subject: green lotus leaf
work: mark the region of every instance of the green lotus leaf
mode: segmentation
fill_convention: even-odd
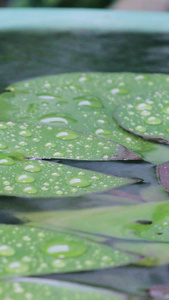
[[[10,281],[0,282],[0,291],[1,299],[23,300],[30,299],[42,300],[43,299],[56,300],[70,299],[77,300],[81,299],[82,300],[102,300],[103,298],[106,300],[132,300],[139,299],[136,297],[131,297],[118,293],[112,292],[108,292],[103,289],[86,287],[81,285],[68,283],[63,282],[59,281],[40,279],[20,278],[18,280],[14,280]]]
[[[144,257],[143,259],[138,262],[134,263],[137,265],[150,267],[151,266],[153,266],[167,264],[169,263],[169,244],[167,243],[146,243],[138,242],[140,243],[119,242],[121,243],[116,243],[114,246],[119,250],[124,251],[142,256]]]
[[[50,126],[62,125],[69,130],[78,130],[85,133],[98,135],[107,139],[123,145],[146,160],[156,163],[161,163],[167,161],[168,155],[168,150],[163,146],[144,140],[129,133],[120,128],[112,116],[117,104],[122,104],[126,103],[131,99],[150,97],[154,92],[156,86],[153,85],[154,81],[153,75],[142,75],[126,73],[88,73],[86,74],[76,73],[74,74],[65,74],[38,78],[14,84],[8,88],[11,92],[4,93],[0,97],[1,110],[0,113],[0,121],[8,121],[32,123],[50,124]]]
[[[41,124],[39,125],[21,124],[9,122],[0,122],[0,151],[11,152],[18,152],[22,153],[23,157],[54,158],[60,158],[82,160],[106,160],[110,159],[114,160],[131,159],[139,159],[139,157],[126,148],[118,144],[108,140],[94,136],[81,133],[76,131],[68,130],[62,127],[53,127]]]
[[[128,98],[127,100],[120,105],[116,109],[113,114],[119,125],[130,132],[149,140],[156,141],[162,143],[169,144],[169,97],[168,93],[169,83],[169,76],[160,74],[152,74],[149,78],[146,86],[144,92],[140,94],[139,89],[137,96]]]
[[[57,231],[51,231],[40,228],[24,226],[6,225],[0,225],[1,242],[0,249],[0,278],[4,278],[21,275],[32,275],[52,273],[60,273],[84,270],[91,270],[121,265],[125,265],[134,261],[138,260],[138,257],[127,254],[107,246],[93,242],[87,239]]]
[[[134,180],[110,176],[99,173],[72,167],[61,164],[38,160],[24,160],[20,161],[4,155],[0,155],[0,195],[22,196],[35,197],[47,197],[45,198],[55,197],[78,196],[87,193],[102,191],[128,184],[134,183]]]
[[[25,213],[18,214],[19,217],[25,217],[32,221],[37,221],[45,224],[49,224],[73,230],[78,230],[102,235],[115,237],[124,239],[143,240],[161,242],[169,242],[169,202],[162,202],[160,203],[149,203],[136,205],[113,207],[106,207],[94,208],[79,210],[73,210],[68,212],[64,211],[28,213],[24,214]]]

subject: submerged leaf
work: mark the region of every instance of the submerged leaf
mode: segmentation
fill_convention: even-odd
[[[167,163],[161,164],[160,165],[156,167],[157,173],[157,175],[161,183],[165,189],[165,190],[169,191],[169,162],[165,162]]]
[[[113,115],[119,124],[121,126],[125,129],[148,140],[153,140],[162,143],[169,144],[169,97],[168,93],[169,85],[169,76],[162,74],[154,74],[148,77],[150,77],[149,81],[145,87],[145,90],[141,93],[138,92],[137,96],[128,98],[125,102],[118,106]]]
[[[152,202],[156,202],[169,201],[169,193],[166,191],[165,191],[163,187],[159,185],[152,185],[150,186],[145,188],[141,190],[140,194],[141,194],[142,199],[146,200],[144,201]]]
[[[168,264],[169,262],[169,244],[167,243],[143,243],[125,242],[121,242],[119,243],[115,243],[114,246],[119,250],[124,251],[142,256],[144,257],[143,259],[138,262],[134,263],[137,265],[142,266],[147,266],[147,267],[159,265]]]
[[[87,239],[85,239],[69,234],[57,231],[51,231],[32,227],[8,225],[0,225],[1,242],[0,249],[0,277],[3,278],[19,275],[32,275],[52,273],[59,273],[84,270],[91,270],[127,264],[137,260],[136,256],[133,256],[104,245],[93,242]]]
[[[86,193],[97,192],[106,190],[135,182],[134,180],[110,176],[99,173],[71,167],[61,164],[37,160],[30,160],[18,161],[3,155],[0,159],[0,195],[22,196],[35,197],[55,197],[78,196]]]
[[[150,96],[156,87],[152,86],[153,75],[142,75],[127,73],[92,73],[84,74],[76,73],[74,74],[65,74],[38,78],[14,84],[8,88],[12,91],[5,93],[0,96],[0,101],[2,109],[0,112],[0,121],[8,121],[34,123],[49,124],[52,126],[61,125],[70,130],[78,130],[90,134],[95,134],[123,145],[144,158],[146,160],[157,163],[165,162],[168,152],[165,147],[146,141],[127,132],[120,128],[112,116],[117,104],[125,102],[132,98],[141,97],[148,97],[147,90]],[[163,155],[160,154],[163,150]]]
[[[108,207],[92,208],[88,209],[67,211],[45,212],[22,214],[17,215],[21,217],[27,217],[31,221],[37,221],[46,224],[56,225],[60,227],[83,231],[92,233],[126,239],[142,240],[162,242],[169,242],[169,202],[163,202],[159,204],[155,203],[149,203],[137,205],[114,207]]]
[[[1,299],[21,300],[32,299],[41,300],[45,299],[54,300],[61,300],[65,299],[74,300],[102,300],[103,298],[106,300],[134,300],[138,298],[120,294],[114,292],[110,292],[103,289],[97,288],[86,287],[78,284],[73,284],[59,281],[40,279],[20,278],[17,280],[7,281],[0,284],[0,291]]]
[[[139,157],[126,148],[112,141],[107,140],[91,135],[84,134],[76,131],[68,130],[62,127],[53,127],[45,125],[41,125],[20,124],[9,122],[0,122],[0,151],[11,152],[18,152],[22,153],[24,157],[53,158],[60,158],[82,160],[106,160],[139,159]]]

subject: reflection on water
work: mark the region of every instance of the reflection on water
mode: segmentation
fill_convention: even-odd
[[[104,72],[128,71],[135,72],[155,72],[166,73],[169,71],[168,52],[168,43],[169,39],[168,35],[128,34],[118,33],[108,34],[104,34],[74,33],[48,33],[48,34],[8,32],[0,35],[0,42],[1,46],[0,55],[0,62],[1,66],[0,77],[1,92],[10,83],[29,78],[45,75],[67,72],[83,72],[87,71]],[[14,197],[0,197],[0,203],[1,207],[0,216],[0,222],[3,224],[22,224],[30,221],[35,222],[39,222],[45,226],[50,225],[54,231],[55,223],[59,228],[59,219],[62,220],[62,228],[63,226],[62,211],[67,217],[64,222],[68,224],[67,220],[72,212],[79,214],[86,210],[113,209],[113,207],[122,207],[125,205],[140,205],[144,203],[159,202],[167,202],[169,198],[169,194],[164,191],[159,185],[156,177],[154,165],[144,162],[88,162],[64,161],[60,160],[56,162],[112,175],[141,179],[139,183],[114,190],[71,198],[42,199],[38,198],[34,200]],[[83,284],[97,286],[109,289],[113,289],[132,294],[145,297],[146,290],[152,285],[163,284],[168,285],[168,266],[156,266],[146,267],[130,266],[64,274],[43,275],[42,277],[69,281],[74,281]],[[81,235],[86,238],[98,242],[112,246],[116,240],[102,234],[92,234],[92,223],[91,226],[91,232],[79,231],[75,229],[76,234]],[[71,121],[69,116],[58,116],[63,123],[66,120]],[[106,225],[111,227],[112,223],[109,219],[105,219]],[[81,102],[84,99],[74,99]],[[95,99],[94,105],[98,104]],[[70,228],[64,228],[65,231]]]

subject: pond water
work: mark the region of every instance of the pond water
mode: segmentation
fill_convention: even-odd
[[[0,43],[1,47],[0,54],[0,89],[1,93],[10,84],[25,79],[60,73],[81,72],[121,72],[156,73],[169,73],[168,53],[169,49],[169,35],[129,34],[118,33],[106,34],[89,34],[88,32],[64,33],[51,32],[47,33],[19,32],[0,33]],[[5,224],[24,224],[30,221],[39,222],[45,225],[56,225],[63,228],[62,219],[60,224],[57,220],[63,212],[68,219],[74,216],[73,212],[80,216],[82,211],[93,211],[93,219],[99,209],[105,208],[112,209],[118,207],[137,205],[155,202],[156,204],[169,200],[169,195],[159,184],[156,176],[155,165],[143,161],[125,162],[90,162],[67,160],[55,160],[55,162],[84,169],[91,170],[111,175],[140,179],[138,183],[113,190],[76,197],[39,199],[34,199],[0,196],[0,223]],[[168,261],[160,265],[155,263],[149,266],[143,265],[129,264],[125,266],[97,269],[99,270],[69,272],[62,274],[51,274],[34,276],[40,278],[44,278],[76,283],[104,289],[123,292],[134,296],[143,297],[139,299],[152,299],[147,297],[147,290],[153,285],[168,285],[169,269]],[[77,226],[78,222],[73,228],[80,236],[84,234],[90,239],[111,247],[122,240],[122,236],[114,238],[92,228],[92,223],[90,232]],[[110,220],[105,218],[103,222],[107,222],[107,227],[113,226]],[[65,230],[71,230],[69,221],[65,226]],[[164,253],[158,252],[159,257]],[[43,220],[43,213],[50,213],[45,215]]]

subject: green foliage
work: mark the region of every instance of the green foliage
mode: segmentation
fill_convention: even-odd
[[[0,251],[0,278],[22,275],[32,275],[52,273],[61,273],[73,271],[100,269],[113,266],[124,265],[132,262],[138,260],[138,258],[107,246],[92,242],[92,241],[75,236],[70,233],[65,234],[61,232],[57,231],[57,227],[54,231],[45,230],[40,228],[9,225],[0,225],[1,240]]]
[[[168,264],[169,262],[169,256],[168,247],[168,243],[136,243],[123,242],[119,243],[116,243],[115,246],[117,249],[131,253],[137,254],[143,257],[143,259],[135,263],[137,265],[141,266],[145,266],[149,267],[154,266]]]
[[[155,163],[166,162],[157,166],[157,176],[165,189],[169,191],[168,164],[168,147],[146,140],[148,135],[152,140],[151,128],[156,141],[168,143],[167,128],[168,102],[168,75],[161,75],[121,73],[108,74],[78,73],[36,78],[11,85],[0,97],[1,110],[0,115],[0,195],[23,197],[22,201],[29,201],[28,197],[34,198],[33,204],[35,208],[40,201],[55,201],[55,208],[47,202],[46,207],[48,211],[38,208],[38,212],[14,213],[20,219],[33,222],[25,225],[0,225],[1,242],[0,247],[0,279],[7,279],[12,277],[29,275],[34,276],[47,274],[64,273],[103,269],[132,264],[141,267],[150,267],[169,263],[168,247],[169,237],[169,209],[168,194],[162,187],[158,186],[156,178],[151,178],[152,185],[145,189],[140,186],[140,195],[134,195],[128,186],[127,191],[112,191],[116,188],[139,181],[120,177],[104,175],[104,172],[114,174],[112,170],[107,170],[105,166],[100,169],[102,173],[86,170],[91,162],[98,161],[107,160],[132,160],[142,158]],[[82,292],[81,287],[57,286],[52,283],[42,283],[24,279],[18,279],[18,281],[5,282],[0,288],[0,293],[6,297],[14,299],[18,292],[28,294],[30,289],[34,298],[42,297],[47,294],[50,299],[68,299],[92,299],[133,300],[139,298],[115,293],[109,294],[95,290]],[[82,198],[76,198],[78,204],[76,208],[60,205],[62,199],[54,199],[58,197],[66,197],[64,203],[69,203],[69,197],[84,195],[90,193]],[[125,130],[120,127],[121,123],[130,122],[132,126],[137,125],[137,131],[141,132],[141,137],[132,134],[136,131],[124,126]],[[80,162],[74,167],[66,165],[73,163],[67,160],[84,160],[85,169],[79,169]],[[140,123],[140,118],[146,122],[145,116],[151,118],[151,124],[144,125]],[[137,161],[138,177],[145,178],[139,170]],[[149,203],[132,205],[140,201],[149,201]],[[149,166],[150,172],[153,177],[153,168]],[[131,167],[130,177],[134,174]],[[102,201],[98,208],[100,196]],[[57,159],[68,159],[61,162]],[[103,191],[102,195],[94,194]],[[71,198],[71,205],[75,199]],[[37,292],[41,285],[41,292]],[[155,116],[150,115],[152,110]],[[54,1],[49,1],[52,6]]]
[[[96,136],[66,129],[62,127],[57,127],[48,126],[45,122],[45,125],[41,124],[39,125],[21,124],[9,122],[8,123],[2,122],[0,125],[0,151],[4,151],[5,153],[9,153],[18,151],[24,157],[53,158],[58,158],[82,160],[112,160],[135,159],[139,159],[139,157],[126,148],[116,143]],[[74,119],[65,114],[61,114],[52,118],[61,123],[76,122]]]
[[[27,197],[47,197],[45,198],[56,197],[77,196],[82,194],[101,191],[127,184],[133,183],[133,180],[110,176],[94,172],[71,167],[62,164],[58,164],[39,160],[16,160],[8,156],[0,154],[0,175],[1,179],[0,184],[0,195],[9,195]]]
[[[37,78],[35,79],[14,84],[8,88],[12,92],[5,93],[0,96],[1,105],[2,109],[0,113],[0,120],[5,122],[10,121],[25,122],[34,124],[41,123],[51,124],[49,126],[56,126],[61,125],[70,130],[78,130],[85,133],[98,135],[107,139],[123,145],[135,153],[142,156],[146,160],[157,163],[168,161],[168,150],[164,146],[145,141],[142,138],[136,137],[120,128],[112,116],[117,103],[123,103],[132,97],[134,99],[139,95],[147,96],[147,92],[146,88],[153,79],[153,75],[149,75],[148,80],[145,75],[141,75],[124,73],[105,73],[101,74],[93,73],[83,74],[79,73],[77,74],[67,74]],[[154,90],[149,89],[150,96]],[[146,80],[138,80],[141,76]]]
[[[140,78],[139,75],[137,81],[146,81],[147,84],[143,85],[139,85],[145,86],[144,92],[140,93],[138,89],[136,97],[127,98],[125,102],[118,106],[113,115],[121,126],[125,129],[129,131],[146,139],[168,144],[169,146],[169,97],[168,93],[169,83],[169,75],[157,75],[156,74],[149,76],[145,79],[145,77]]]
[[[149,203],[137,205],[133,205],[112,207],[103,207],[69,211],[69,214],[63,211],[59,212],[44,212],[23,214],[30,220],[41,222],[48,224],[55,225],[65,228],[69,228],[73,230],[79,230],[113,237],[137,240],[143,240],[161,242],[169,242],[169,206],[169,202],[162,202],[160,203]]]
[[[103,290],[94,288],[88,288],[78,285],[62,282],[50,280],[36,279],[24,278],[24,279],[2,282],[4,283],[0,283],[0,287],[1,297],[5,297],[3,299],[21,300],[28,299],[33,299],[40,300],[45,299],[56,300],[56,296],[58,300],[68,299],[73,300],[102,300],[103,298],[106,300],[134,300],[139,298],[131,298],[127,296],[117,293],[111,292],[107,292]]]

